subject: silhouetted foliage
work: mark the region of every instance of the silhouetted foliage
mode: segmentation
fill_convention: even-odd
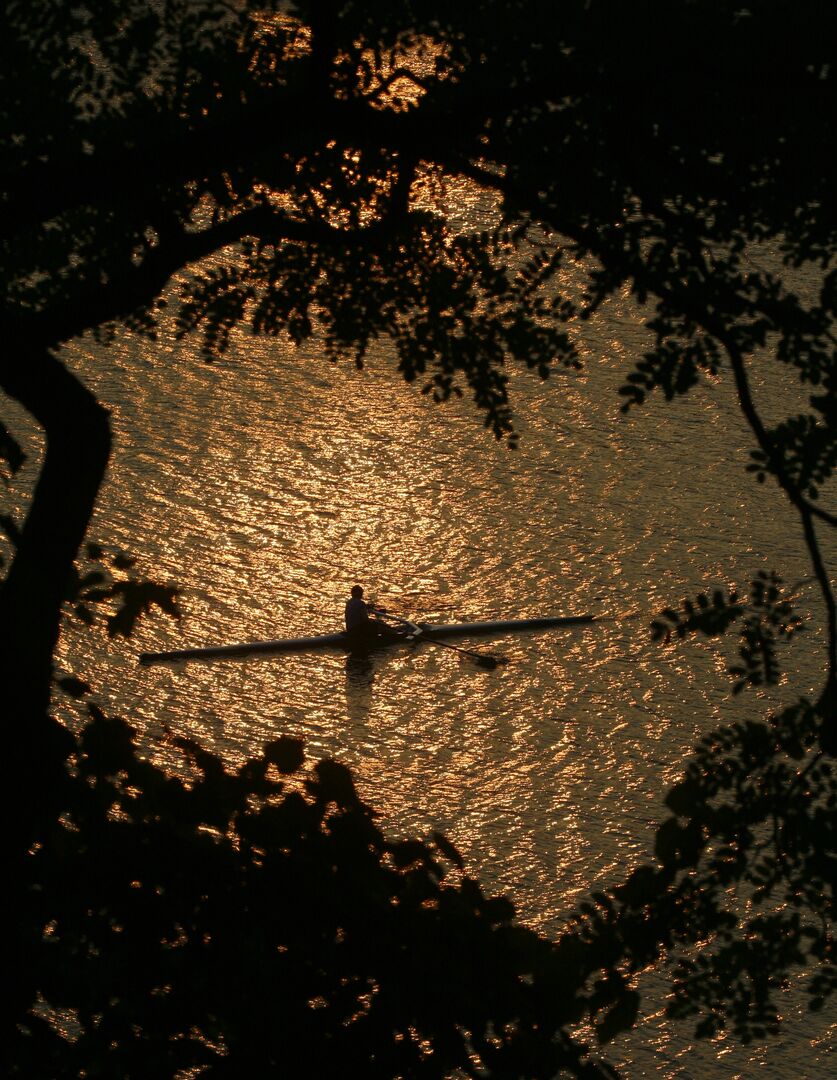
[[[709,1036],[729,1026],[745,1043],[779,1029],[776,995],[793,966],[805,967],[810,1009],[818,1010],[835,987],[835,812],[837,781],[833,764],[817,747],[818,714],[810,702],[803,701],[761,723],[751,722],[722,727],[703,738],[683,777],[667,794],[666,803],[673,814],[657,831],[656,864],[640,867],[590,914],[588,933],[614,935],[620,939],[629,970],[639,971],[664,951],[673,969],[673,996],[666,1009],[672,1018],[697,1017],[696,1035]]]
[[[465,1075],[555,1076],[562,1069],[590,1079],[615,1075],[594,1062],[559,1029],[585,1012],[585,1001],[575,993],[591,951],[557,947],[513,922],[514,908],[507,899],[487,897],[476,881],[464,875],[458,851],[439,834],[426,841],[389,842],[374,823],[374,813],[358,798],[348,769],[327,759],[304,771],[301,742],[283,737],[233,772],[189,739],[172,738],[191,764],[189,779],[174,778],[135,755],[128,726],[90,706],[91,717],[70,760],[71,779],[62,816],[38,842],[29,859],[24,985],[17,992],[28,1007],[22,1014],[9,1076],[170,1076],[198,1066],[206,1076],[282,1075],[449,1076],[458,1068]],[[611,1007],[599,1030],[604,1039],[629,1022],[623,999],[609,988],[594,1007]]]
[[[790,600],[782,598],[780,590],[782,582],[775,573],[760,572],[751,584],[749,602],[741,602],[734,591],[727,596],[722,590],[715,590],[711,596],[700,594],[695,601],[684,600],[682,615],[670,608],[664,611],[661,618],[651,623],[654,639],[669,641],[673,632],[679,639],[698,632],[711,637],[723,634],[735,623],[740,623],[739,633],[741,640],[739,655],[741,663],[729,667],[729,673],[736,680],[732,692],[737,695],[745,686],[775,685],[779,681],[780,669],[776,653],[777,639],[789,639],[802,628],[802,619],[794,614]]]
[[[110,609],[106,621],[108,635],[130,637],[139,617],[147,613],[155,606],[176,619],[180,617],[177,601],[177,588],[138,577],[133,570],[136,560],[120,550],[108,556],[101,545],[91,543],[86,545],[87,565],[93,567],[82,574],[73,566],[66,600],[74,616],[90,626],[96,622],[95,605],[106,604]],[[114,577],[114,570],[127,576]]]
[[[46,454],[25,522],[0,517],[14,554],[0,592],[0,677],[8,703],[7,768],[20,790],[6,793],[4,839],[12,872],[11,917],[19,926],[11,1069],[51,1075],[172,1073],[188,1065],[236,1076],[273,1070],[283,1034],[329,1062],[351,1053],[365,1075],[440,1075],[455,1063],[473,1073],[475,1050],[490,1075],[551,1076],[563,1061],[576,1075],[597,1075],[560,1027],[587,1015],[604,1041],[636,1019],[638,972],[664,954],[674,966],[673,1016],[697,1016],[701,1035],[730,1022],[744,1039],[776,1026],[774,991],[794,962],[808,965],[812,1008],[834,990],[834,795],[831,757],[837,752],[837,607],[818,532],[837,523],[821,496],[837,462],[833,162],[837,10],[818,1],[729,3],[494,0],[480,4],[234,3],[101,0],[89,7],[35,0],[7,3],[0,69],[1,385],[45,430]],[[153,336],[162,318],[182,334],[198,329],[211,359],[239,324],[300,343],[319,333],[328,358],[363,363],[377,338],[390,339],[400,372],[440,400],[468,389],[493,433],[514,440],[506,366],[517,361],[541,375],[578,364],[574,340],[606,299],[626,289],[646,308],[655,343],[625,378],[623,408],[687,392],[707,374],[731,382],[756,443],[751,471],[776,480],[796,509],[826,614],[827,662],[822,692],[766,720],[710,733],[668,799],[674,816],[659,828],[655,862],[580,908],[575,930],[553,947],[513,924],[505,902],[486,900],[472,882],[442,882],[445,843],[389,846],[334,763],[290,793],[270,771],[300,768],[288,745],[232,774],[194,745],[186,747],[202,777],[188,786],[136,758],[125,727],[98,714],[78,741],[48,717],[55,643],[66,604],[86,622],[105,604],[110,634],[127,634],[152,604],[174,614],[175,595],[92,546],[84,569],[74,569],[111,449],[107,413],[54,354],[62,343],[89,330],[103,340],[123,325]],[[658,637],[739,630],[735,688],[777,682],[779,641],[799,626],[774,574],[757,577],[746,602],[723,592],[666,611],[653,630]],[[809,409],[767,425],[753,399],[750,370],[768,354],[795,371]],[[457,224],[455,200],[438,194],[449,183],[474,185],[493,208],[492,222],[479,232]],[[821,273],[818,297],[801,298],[787,273],[801,267]],[[4,480],[23,463],[17,440],[0,426]],[[67,1008],[77,1024],[71,1045],[49,1026],[49,1008]],[[85,678],[60,675],[61,691],[84,698]],[[281,1000],[248,992],[269,978],[285,988]],[[762,250],[780,251],[782,266],[761,267]],[[304,890],[340,879],[344,894]]]

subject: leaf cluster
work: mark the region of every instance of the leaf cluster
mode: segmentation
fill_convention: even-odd
[[[560,295],[551,298],[546,287],[560,269],[560,256],[529,249],[529,259],[520,260],[527,233],[504,229],[456,236],[433,214],[417,215],[397,234],[364,244],[332,242],[318,246],[247,244],[244,263],[220,264],[197,274],[184,288],[176,332],[182,337],[200,328],[207,360],[227,348],[232,329],[249,322],[255,332],[272,336],[286,332],[297,345],[321,333],[326,356],[333,360],[351,359],[360,367],[375,340],[388,337],[394,347],[400,373],[407,381],[422,380],[424,392],[441,401],[462,393],[461,381],[468,387],[487,425],[498,438],[513,432],[505,367],[513,359],[547,377],[556,363],[570,368],[579,366],[575,345],[561,326],[575,311]]]
[[[693,634],[701,634],[708,637],[720,636],[737,623],[740,641],[739,662],[728,668],[734,680],[733,693],[737,694],[748,685],[756,687],[776,684],[781,676],[776,649],[779,640],[788,640],[803,627],[802,619],[794,613],[791,599],[782,595],[782,579],[775,573],[762,571],[751,581],[749,599],[741,600],[735,591],[728,592],[718,589],[711,594],[701,593],[694,601],[684,600],[680,612],[668,607],[652,624],[653,640],[671,641],[672,634],[681,639]]]
[[[68,585],[66,601],[68,610],[73,616],[89,626],[95,625],[100,604],[106,612],[105,621],[108,637],[131,636],[139,618],[157,607],[173,618],[181,618],[177,602],[178,588],[137,576],[134,570],[136,559],[121,551],[107,552],[101,544],[87,543],[84,571],[74,566]]]
[[[673,896],[693,921],[689,940],[701,943],[703,934],[711,934],[712,941],[693,956],[681,956],[675,965],[672,1016],[699,1016],[698,1034],[710,1036],[730,1022],[743,1041],[762,1037],[779,1026],[774,993],[784,985],[786,973],[796,965],[805,969],[810,1008],[817,1011],[834,987],[833,926],[837,909],[833,856],[837,839],[837,776],[831,762],[816,748],[821,717],[816,708],[804,700],[762,723],[751,723],[721,728],[702,742],[682,781],[669,792],[666,803],[678,815],[661,828],[656,852],[666,867],[684,865],[675,837],[689,831],[698,842],[684,864],[695,868],[679,880]]]
[[[744,1044],[778,1032],[780,1020],[777,998],[793,968],[802,968],[809,1009],[818,1012],[837,987],[833,930],[837,904],[834,851],[837,840],[837,773],[817,745],[822,713],[805,699],[762,723],[751,722],[719,728],[702,740],[682,779],[669,791],[665,803],[673,813],[657,830],[654,864],[640,865],[623,884],[581,906],[578,931],[608,955],[626,980],[663,959],[672,971],[672,995],[666,1010],[672,1019],[693,1019],[696,1037],[711,1037],[729,1027]]]

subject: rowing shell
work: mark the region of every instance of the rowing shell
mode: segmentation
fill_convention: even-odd
[[[158,662],[245,656],[253,654],[274,654],[304,652],[322,649],[352,651],[357,642],[351,642],[344,631],[315,636],[161,652],[145,652],[139,655],[139,662],[143,664]],[[565,617],[551,617],[450,624],[416,624],[423,638],[431,640],[444,638],[500,635],[511,632],[534,631],[557,627],[592,623],[596,618],[591,615]],[[371,643],[376,649],[399,643],[395,640],[380,639]],[[405,628],[404,639],[411,635]]]

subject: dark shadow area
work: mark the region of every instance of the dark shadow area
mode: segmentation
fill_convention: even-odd
[[[438,834],[429,841],[388,842],[374,823],[374,813],[357,798],[349,771],[328,759],[304,771],[301,743],[284,737],[233,772],[189,740],[176,740],[192,765],[192,781],[177,780],[135,757],[129,727],[91,707],[92,719],[71,755],[62,817],[42,833],[26,864],[27,878],[16,882],[25,916],[18,925],[13,1039],[6,1046],[6,1076],[167,1076],[198,1066],[206,1076],[448,1076],[455,1070],[524,1071],[546,1077],[567,1066],[575,1075],[609,1077],[610,1071],[581,1064],[586,1056],[558,1028],[581,1009],[567,981],[566,961],[559,949],[515,923],[510,902],[488,896],[465,874],[457,851]]]
[[[370,689],[374,680],[375,668],[372,653],[354,651],[346,655],[345,666],[345,671],[347,686],[363,690]]]

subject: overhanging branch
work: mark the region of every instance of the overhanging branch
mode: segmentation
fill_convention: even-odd
[[[359,244],[369,245],[391,236],[394,227],[406,217],[409,184],[400,181],[394,188],[391,212],[365,226],[350,230],[338,228],[321,221],[297,219],[264,203],[247,209],[205,230],[167,230],[163,241],[137,266],[128,268],[105,285],[95,284],[81,294],[72,295],[42,311],[19,312],[0,321],[4,335],[15,334],[37,341],[44,347],[56,347],[91,328],[123,318],[139,308],[152,304],[175,273],[191,264],[250,237],[273,243],[290,242],[337,249]]]
[[[571,239],[580,250],[592,253],[606,266],[615,270],[626,279],[631,279],[646,293],[660,298],[715,338],[726,350],[733,373],[740,407],[761,449],[766,455],[778,482],[800,515],[805,541],[826,609],[828,637],[828,676],[821,702],[837,702],[837,604],[815,531],[813,518],[817,518],[832,526],[837,525],[837,516],[813,504],[806,499],[784,467],[783,461],[761,419],[752,397],[742,351],[733,329],[707,308],[696,302],[690,290],[682,288],[652,271],[640,259],[621,254],[602,243],[597,230],[585,228],[572,221],[561,220],[555,227],[557,231]],[[476,164],[460,161],[456,165],[462,173],[483,184],[491,184],[499,191],[512,196],[520,194],[506,178],[493,175]],[[742,299],[734,290],[727,290],[725,310],[741,315],[756,310],[752,301]],[[837,716],[826,715],[826,738],[833,739]],[[708,272],[698,253],[695,257],[697,269],[706,276]]]

